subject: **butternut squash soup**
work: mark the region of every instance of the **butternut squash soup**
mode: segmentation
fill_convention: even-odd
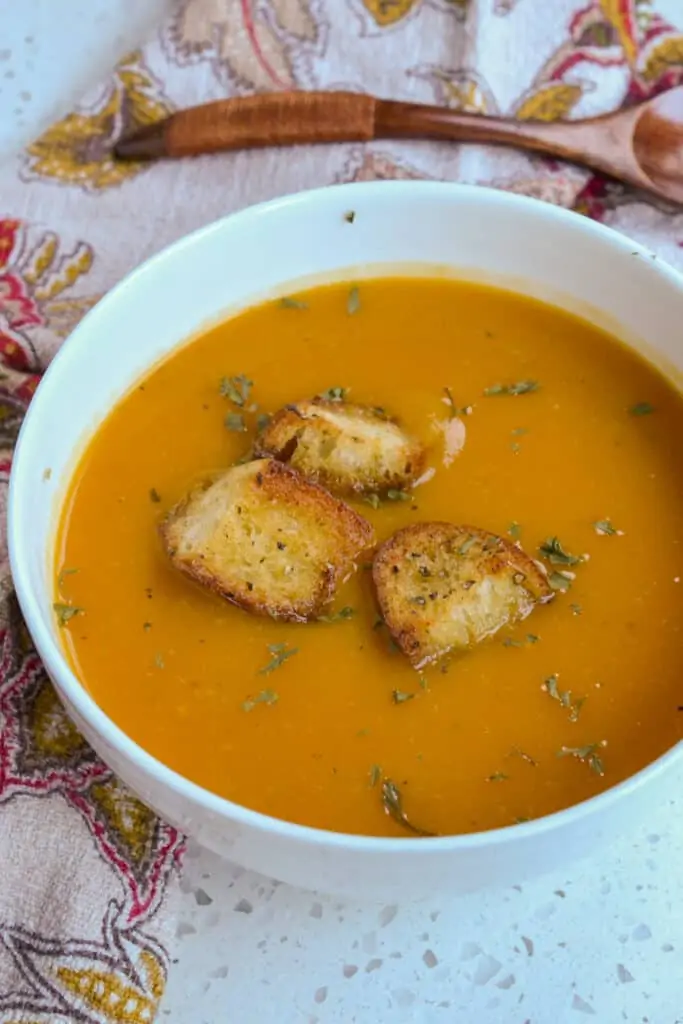
[[[55,570],[55,611],[73,669],[105,712],[140,745],[190,780],[243,805],[290,821],[343,832],[395,836],[461,833],[514,824],[564,808],[619,782],[664,752],[683,736],[683,448],[683,400],[663,375],[611,336],[564,311],[506,291],[449,279],[384,278],[322,287],[262,304],[208,329],[158,365],[122,399],[97,431],[75,471],[60,525]]]

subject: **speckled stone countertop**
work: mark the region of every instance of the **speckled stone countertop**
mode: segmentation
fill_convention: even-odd
[[[353,1024],[399,1024],[404,1021],[446,1024],[577,1024],[590,1017],[600,1024],[683,1024],[683,798],[654,808],[645,826],[569,870],[553,871],[523,887],[414,906],[366,906],[298,891],[236,868],[190,844],[182,886],[183,900],[177,927],[177,955],[160,1018],[170,1024]],[[52,0],[24,0],[6,7],[0,18],[0,159],[15,150],[66,109],[86,86],[145,32],[170,4],[170,0],[140,0],[134,5],[123,0],[62,0],[57,18]]]

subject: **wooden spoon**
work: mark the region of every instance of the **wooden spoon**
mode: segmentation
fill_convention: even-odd
[[[346,92],[281,92],[220,100],[175,113],[165,120],[141,128],[122,138],[114,147],[115,156],[124,160],[144,160],[268,146],[359,141],[386,138],[425,138],[510,145],[558,157],[593,168],[670,201],[683,203],[683,86],[678,86],[641,104],[603,116],[572,122],[520,121],[462,113],[443,107],[377,99],[365,94]]]

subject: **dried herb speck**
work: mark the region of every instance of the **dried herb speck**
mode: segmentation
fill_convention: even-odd
[[[436,834],[423,829],[413,824],[409,819],[403,809],[401,792],[391,779],[385,779],[382,784],[382,801],[385,812],[395,821],[407,830],[419,837],[432,837]]]
[[[83,608],[74,605],[70,605],[62,602],[54,602],[53,609],[56,615],[59,627],[64,628],[69,621],[76,616],[83,614]]]
[[[227,430],[234,432],[246,432],[247,428],[244,417],[241,413],[231,412],[225,416],[224,423]]]
[[[590,744],[580,747],[571,747],[563,746],[557,753],[558,757],[572,756],[581,761],[588,764],[589,768],[597,775],[604,776],[604,764],[599,754],[600,750],[608,744],[603,740],[599,742]]]
[[[247,699],[242,703],[242,710],[249,712],[253,710],[257,705],[262,704],[269,706],[274,704],[279,700],[279,696],[275,691],[268,689],[264,689],[254,696]]]
[[[339,386],[335,386],[327,389],[318,395],[317,397],[330,402],[340,402],[344,401],[349,389]]]
[[[280,299],[280,306],[285,309],[296,310],[304,310],[308,309],[308,303],[302,300],[289,296],[285,296]]]
[[[150,499],[153,503],[157,503],[161,502],[161,497],[156,488],[152,487],[149,492]]]
[[[392,692],[392,699],[393,703],[398,704],[404,703],[413,699],[417,695],[411,692],[401,691],[395,688]]]
[[[353,617],[355,613],[354,609],[350,606],[346,606],[336,612],[325,615],[318,616],[317,621],[325,623],[335,623],[341,621],[345,621]]]
[[[258,675],[267,675],[274,671],[284,664],[284,662],[294,655],[298,653],[298,648],[288,648],[285,642],[266,645],[271,657],[270,663],[258,670]]]
[[[485,397],[500,396],[518,396],[536,391],[539,387],[539,383],[534,380],[523,380],[510,384],[504,384],[498,383],[485,389],[483,393]]]
[[[344,215],[344,220],[350,224],[354,223],[356,216],[355,210],[348,210]]]
[[[254,382],[242,374],[227,378],[229,377],[222,378],[219,387],[220,394],[236,405],[241,408],[245,407],[249,397]]]
[[[361,303],[360,302],[360,296],[358,286],[354,285],[350,288],[347,300],[347,313],[350,315],[354,315],[359,311]]]
[[[596,533],[600,536],[615,536],[613,535],[623,536],[623,532],[614,527],[609,518],[597,521],[592,524]]]
[[[651,414],[655,412],[655,407],[647,401],[642,401],[635,404],[628,409],[629,414],[633,416],[643,416]]]
[[[369,783],[371,787],[376,786],[379,782],[381,778],[381,767],[377,764],[373,764],[370,769],[369,776]]]
[[[573,566],[582,562],[584,558],[572,554],[566,551],[563,547],[558,537],[554,536],[545,540],[539,547],[540,554],[554,565]]]

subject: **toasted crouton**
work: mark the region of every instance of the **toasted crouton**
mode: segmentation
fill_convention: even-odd
[[[550,600],[553,595],[543,568],[514,544],[492,533],[473,527],[434,522],[416,524],[399,530],[380,547],[374,559],[373,577],[382,616],[395,642],[418,669],[454,650],[465,650],[497,632],[503,626],[526,618],[537,604]]]
[[[286,406],[275,414],[256,440],[256,455],[273,457],[288,463],[307,477],[340,494],[384,493],[389,490],[408,488],[423,471],[425,460],[424,447],[379,410],[364,406],[317,398]]]
[[[161,535],[167,552],[175,567],[229,601],[249,611],[288,621],[304,621],[317,617],[334,596],[337,585],[353,573],[357,556],[374,541],[372,527],[348,506],[280,462],[265,459],[233,467],[208,486],[194,491],[171,511],[161,526]]]

